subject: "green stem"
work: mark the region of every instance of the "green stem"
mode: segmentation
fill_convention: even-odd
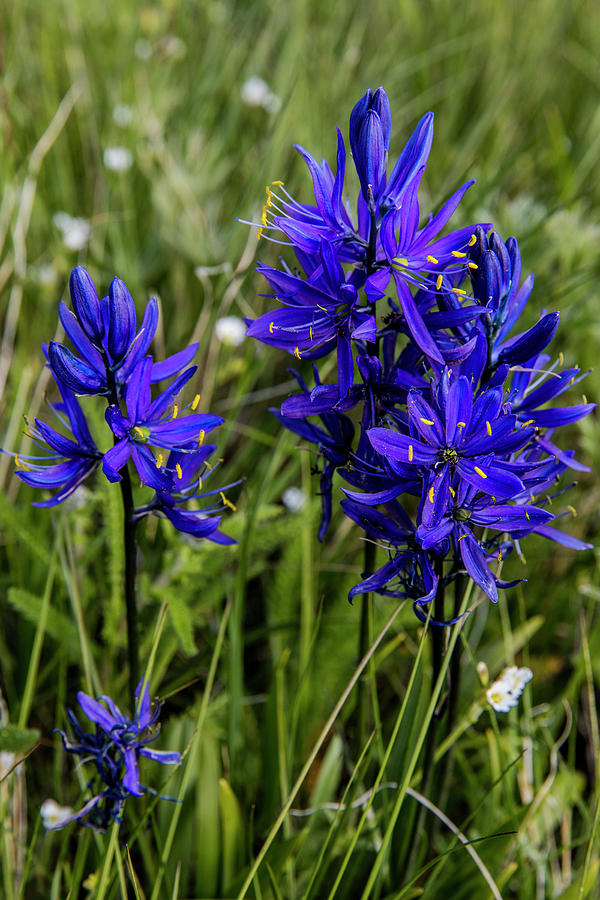
[[[371,631],[371,620],[372,592],[366,592],[361,597],[361,610],[358,655],[360,661],[365,656],[372,640]],[[358,741],[357,746],[359,751],[365,744],[367,736],[368,702],[367,677],[366,673],[359,681],[357,695],[358,723],[357,728]],[[366,541],[364,549],[364,570],[367,576],[373,573],[377,546],[370,541]]]

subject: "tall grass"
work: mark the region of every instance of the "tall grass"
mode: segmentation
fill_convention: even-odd
[[[82,261],[105,288],[115,272],[128,283],[140,310],[150,293],[160,297],[164,319],[158,345],[173,352],[193,334],[199,342],[197,387],[205,408],[227,417],[219,447],[227,480],[246,479],[225,529],[240,541],[236,549],[190,544],[156,520],[140,528],[142,659],[155,652],[150,691],[165,700],[161,746],[188,749],[184,762],[161,790],[179,804],[152,797],[129,801],[122,830],[100,835],[76,828],[44,835],[38,809],[47,796],[78,806],[90,774],[74,769],[55,734],[78,690],[127,697],[118,496],[98,480],[80,504],[50,512],[31,509],[32,493],[13,478],[9,457],[0,458],[1,583],[0,678],[6,708],[2,721],[37,731],[0,732],[0,749],[29,756],[0,783],[2,892],[8,898],[251,897],[257,900],[429,897],[577,898],[598,896],[600,765],[596,689],[600,675],[599,584],[596,552],[576,555],[532,537],[526,546],[527,565],[511,559],[508,573],[529,580],[504,594],[497,607],[480,601],[463,626],[447,632],[462,654],[462,686],[454,728],[441,739],[424,827],[433,851],[425,857],[423,834],[413,834],[419,803],[421,748],[444,682],[433,685],[426,636],[409,609],[375,597],[371,649],[362,663],[356,656],[359,611],[344,599],[360,575],[362,548],[358,532],[339,516],[322,547],[315,539],[320,504],[309,461],[266,411],[289,392],[285,358],[251,342],[228,348],[213,333],[216,318],[264,311],[253,260],[274,258],[276,251],[235,220],[259,218],[266,183],[281,178],[295,195],[309,198],[309,179],[292,143],[333,158],[335,131],[365,88],[385,84],[394,112],[393,152],[428,108],[436,113],[436,133],[426,185],[433,209],[466,176],[478,178],[461,205],[459,224],[484,220],[519,238],[525,270],[537,273],[531,309],[562,309],[558,346],[569,363],[592,368],[600,345],[598,284],[600,123],[597,61],[600,7],[592,2],[402,3],[231,2],[134,3],[24,0],[4,7],[0,62],[0,159],[1,446],[27,451],[21,420],[42,410],[47,382],[38,345],[56,336],[57,306],[72,266]],[[535,673],[519,709],[497,717],[486,703],[476,664],[484,661],[492,678],[515,659]],[[592,542],[600,527],[598,480],[586,476],[568,499],[579,514],[569,530]],[[52,218],[60,210],[89,220],[92,235],[86,250],[69,250]],[[243,103],[240,88],[251,75],[262,76],[282,101],[276,114]],[[598,471],[600,432],[593,417],[570,435],[581,456]],[[357,741],[356,684],[363,679],[370,702],[366,743]],[[102,151],[115,144],[131,151],[134,163],[126,173],[107,170]],[[280,498],[290,484],[304,488],[308,501],[299,513],[288,512]],[[590,400],[598,396],[599,375],[593,370],[583,387]],[[144,780],[160,786],[165,773],[149,762]],[[160,642],[153,639],[161,603],[168,608]],[[131,109],[131,123],[119,125],[118,103]]]

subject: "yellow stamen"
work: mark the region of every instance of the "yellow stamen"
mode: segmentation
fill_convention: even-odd
[[[452,255],[457,258],[465,258],[467,255],[467,253],[460,251],[456,250],[452,250],[454,251],[451,251]]]
[[[18,454],[15,454],[14,461],[15,459],[15,467],[20,468],[18,467],[22,467],[22,464],[20,459],[19,458]]]
[[[309,331],[309,337],[312,342],[313,340],[313,331],[312,326],[310,326]]]
[[[236,507],[233,503],[226,498],[223,492],[220,492],[219,494],[224,505],[229,508],[233,511],[235,512],[237,508]]]
[[[465,296],[467,295],[467,291],[465,290],[454,287],[453,289],[452,287],[452,291],[459,295]]]
[[[434,425],[434,421],[421,417],[420,416],[420,421],[427,425],[432,426]]]
[[[203,443],[205,438],[205,432],[206,431],[202,430],[199,433],[198,440],[198,444],[200,447]]]
[[[527,510],[525,508],[524,513],[525,511],[525,516],[527,520],[530,520],[530,516]]]
[[[474,471],[483,478],[487,478],[487,474],[481,469],[475,465],[474,470]]]
[[[587,398],[585,394],[582,394],[582,402],[585,404],[587,404]]]
[[[491,436],[492,432],[491,425],[489,421],[486,421],[486,430],[488,435]]]
[[[574,518],[577,517],[577,513],[575,508],[574,507],[569,505],[567,508],[571,513]]]
[[[200,400],[200,394],[196,394],[192,403],[191,406],[192,411],[196,410],[199,404]]]
[[[473,246],[476,242],[476,235],[474,234],[472,234],[468,243],[468,246]]]
[[[434,489],[433,485],[430,489],[428,496],[429,498],[430,503],[433,503],[434,499]]]
[[[458,542],[459,542],[463,539],[467,537],[467,534],[463,534],[464,535],[460,535],[462,536],[458,538]]]
[[[412,462],[414,453],[413,450],[413,446],[409,444],[408,451],[408,458],[409,462]]]
[[[470,260],[467,264],[469,268],[473,270],[477,270],[478,269],[478,265],[475,263],[471,261]]]
[[[164,459],[163,454],[159,454],[159,455],[156,461],[156,468],[159,469],[163,466],[163,463]]]
[[[272,335],[273,334],[274,326],[274,322],[271,322],[269,325],[269,331]]]
[[[491,495],[492,502],[495,504],[497,502],[497,498],[493,495]]]
[[[529,419],[524,423],[524,427],[529,425],[534,424],[535,420],[531,419]]]
[[[301,357],[301,356],[298,345],[296,346],[294,350],[294,354],[299,360]]]
[[[174,403],[172,417],[174,419],[177,417],[179,409],[177,405],[175,404]]]
[[[462,427],[466,427],[466,423],[463,421],[459,421],[458,423],[457,421],[457,426]]]
[[[498,565],[500,565],[502,561],[502,555],[500,550],[498,553],[497,561]]]
[[[456,494],[455,490],[451,487],[449,487],[449,490],[453,498],[454,496],[455,498]]]
[[[272,182],[272,185],[278,187],[282,187],[284,186],[284,182],[280,180],[276,180]]]
[[[558,356],[559,366],[562,366],[564,362],[564,356],[562,351],[560,351]]]
[[[327,312],[327,309],[317,304],[317,308],[321,309],[322,311]]]
[[[435,257],[431,255],[427,255],[426,260],[434,264],[438,264],[439,262],[439,260],[435,258]]]
[[[262,236],[263,230],[262,226],[261,228],[258,229],[257,234],[257,241],[259,241]]]
[[[436,289],[439,290],[440,290],[442,284],[443,278],[442,274],[440,274],[437,279],[436,282]]]
[[[140,437],[144,438],[145,436],[144,431],[138,426],[134,426],[134,430],[137,432]]]
[[[182,479],[183,475],[182,471],[181,466],[178,462],[176,465],[176,472],[179,479]]]

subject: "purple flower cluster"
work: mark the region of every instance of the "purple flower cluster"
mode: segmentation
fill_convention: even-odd
[[[579,550],[589,546],[548,524],[561,516],[549,510],[556,480],[566,469],[588,470],[555,443],[554,429],[587,416],[595,404],[554,405],[554,401],[582,376],[578,369],[562,369],[562,355],[554,363],[545,351],[558,328],[559,312],[546,312],[530,327],[520,331],[518,323],[533,288],[533,275],[521,282],[521,261],[516,239],[503,240],[485,223],[441,234],[472,181],[463,185],[422,225],[418,194],[432,144],[433,113],[422,117],[388,176],[391,118],[388,97],[381,87],[359,99],[350,116],[349,141],[360,189],[354,210],[344,195],[346,146],[338,129],[336,173],[299,146],[313,181],[314,203],[300,203],[278,181],[268,188],[259,235],[294,249],[296,265],[258,266],[281,306],[249,323],[248,334],[299,359],[317,360],[336,353],[337,382],[323,384],[313,362],[314,388],[295,372],[301,390],[273,411],[282,425],[317,447],[323,514],[318,538],[323,539],[332,513],[332,488],[335,471],[346,481],[342,510],[388,553],[387,562],[351,590],[350,597],[370,590],[411,599],[421,620],[440,587],[466,572],[494,602],[498,599],[498,563],[531,532]]]
[[[107,297],[100,299],[89,273],[80,265],[70,275],[71,310],[62,302],[59,309],[60,322],[74,350],[53,340],[43,349],[62,400],[50,405],[68,436],[37,419],[26,430],[42,454],[15,457],[16,473],[26,484],[55,492],[47,499],[34,504],[40,506],[54,506],[66,500],[100,464],[108,481],[121,481],[128,462],[133,462],[140,484],[155,491],[152,499],[133,511],[134,521],[150,513],[167,518],[178,530],[223,544],[235,543],[220,530],[221,512],[230,504],[221,490],[203,491],[202,484],[213,468],[207,460],[217,447],[204,441],[207,434],[224,422],[219,416],[196,412],[199,396],[180,408],[176,400],[197,369],[189,365],[197,350],[197,343],[157,363],[149,352],[158,323],[158,303],[153,297],[148,303],[138,330],[134,301],[123,281],[114,277]],[[114,444],[103,452],[95,444],[78,396],[102,396],[106,403],[105,417]],[[189,508],[189,501],[211,497],[210,506]],[[161,382],[164,389],[153,398],[153,386]]]
[[[158,736],[160,729],[157,723],[160,712],[159,703],[152,709],[148,686],[142,691],[143,681],[140,681],[135,695],[136,707],[133,719],[128,719],[119,709],[111,698],[105,695],[100,698],[105,705],[80,691],[77,696],[80,707],[95,727],[93,732],[84,732],[72,710],[68,712],[73,738],[60,731],[65,750],[78,756],[84,762],[94,762],[102,788],[78,812],[53,827],[62,828],[76,820],[80,820],[101,830],[105,830],[113,820],[120,823],[125,802],[128,796],[143,796],[145,789],[140,782],[138,763],[140,757],[146,757],[163,764],[178,764],[181,759],[180,753],[173,751],[158,751],[148,747]],[[95,781],[93,776],[87,787],[92,791]]]

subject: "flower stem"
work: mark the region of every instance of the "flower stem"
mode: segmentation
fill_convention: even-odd
[[[135,715],[135,692],[139,679],[139,647],[137,625],[136,587],[136,540],[135,536],[136,522],[133,518],[134,507],[131,482],[129,471],[125,468],[120,482],[123,506],[123,528],[125,559],[125,596],[127,620],[128,651],[129,665],[129,680],[132,709],[132,714]]]

